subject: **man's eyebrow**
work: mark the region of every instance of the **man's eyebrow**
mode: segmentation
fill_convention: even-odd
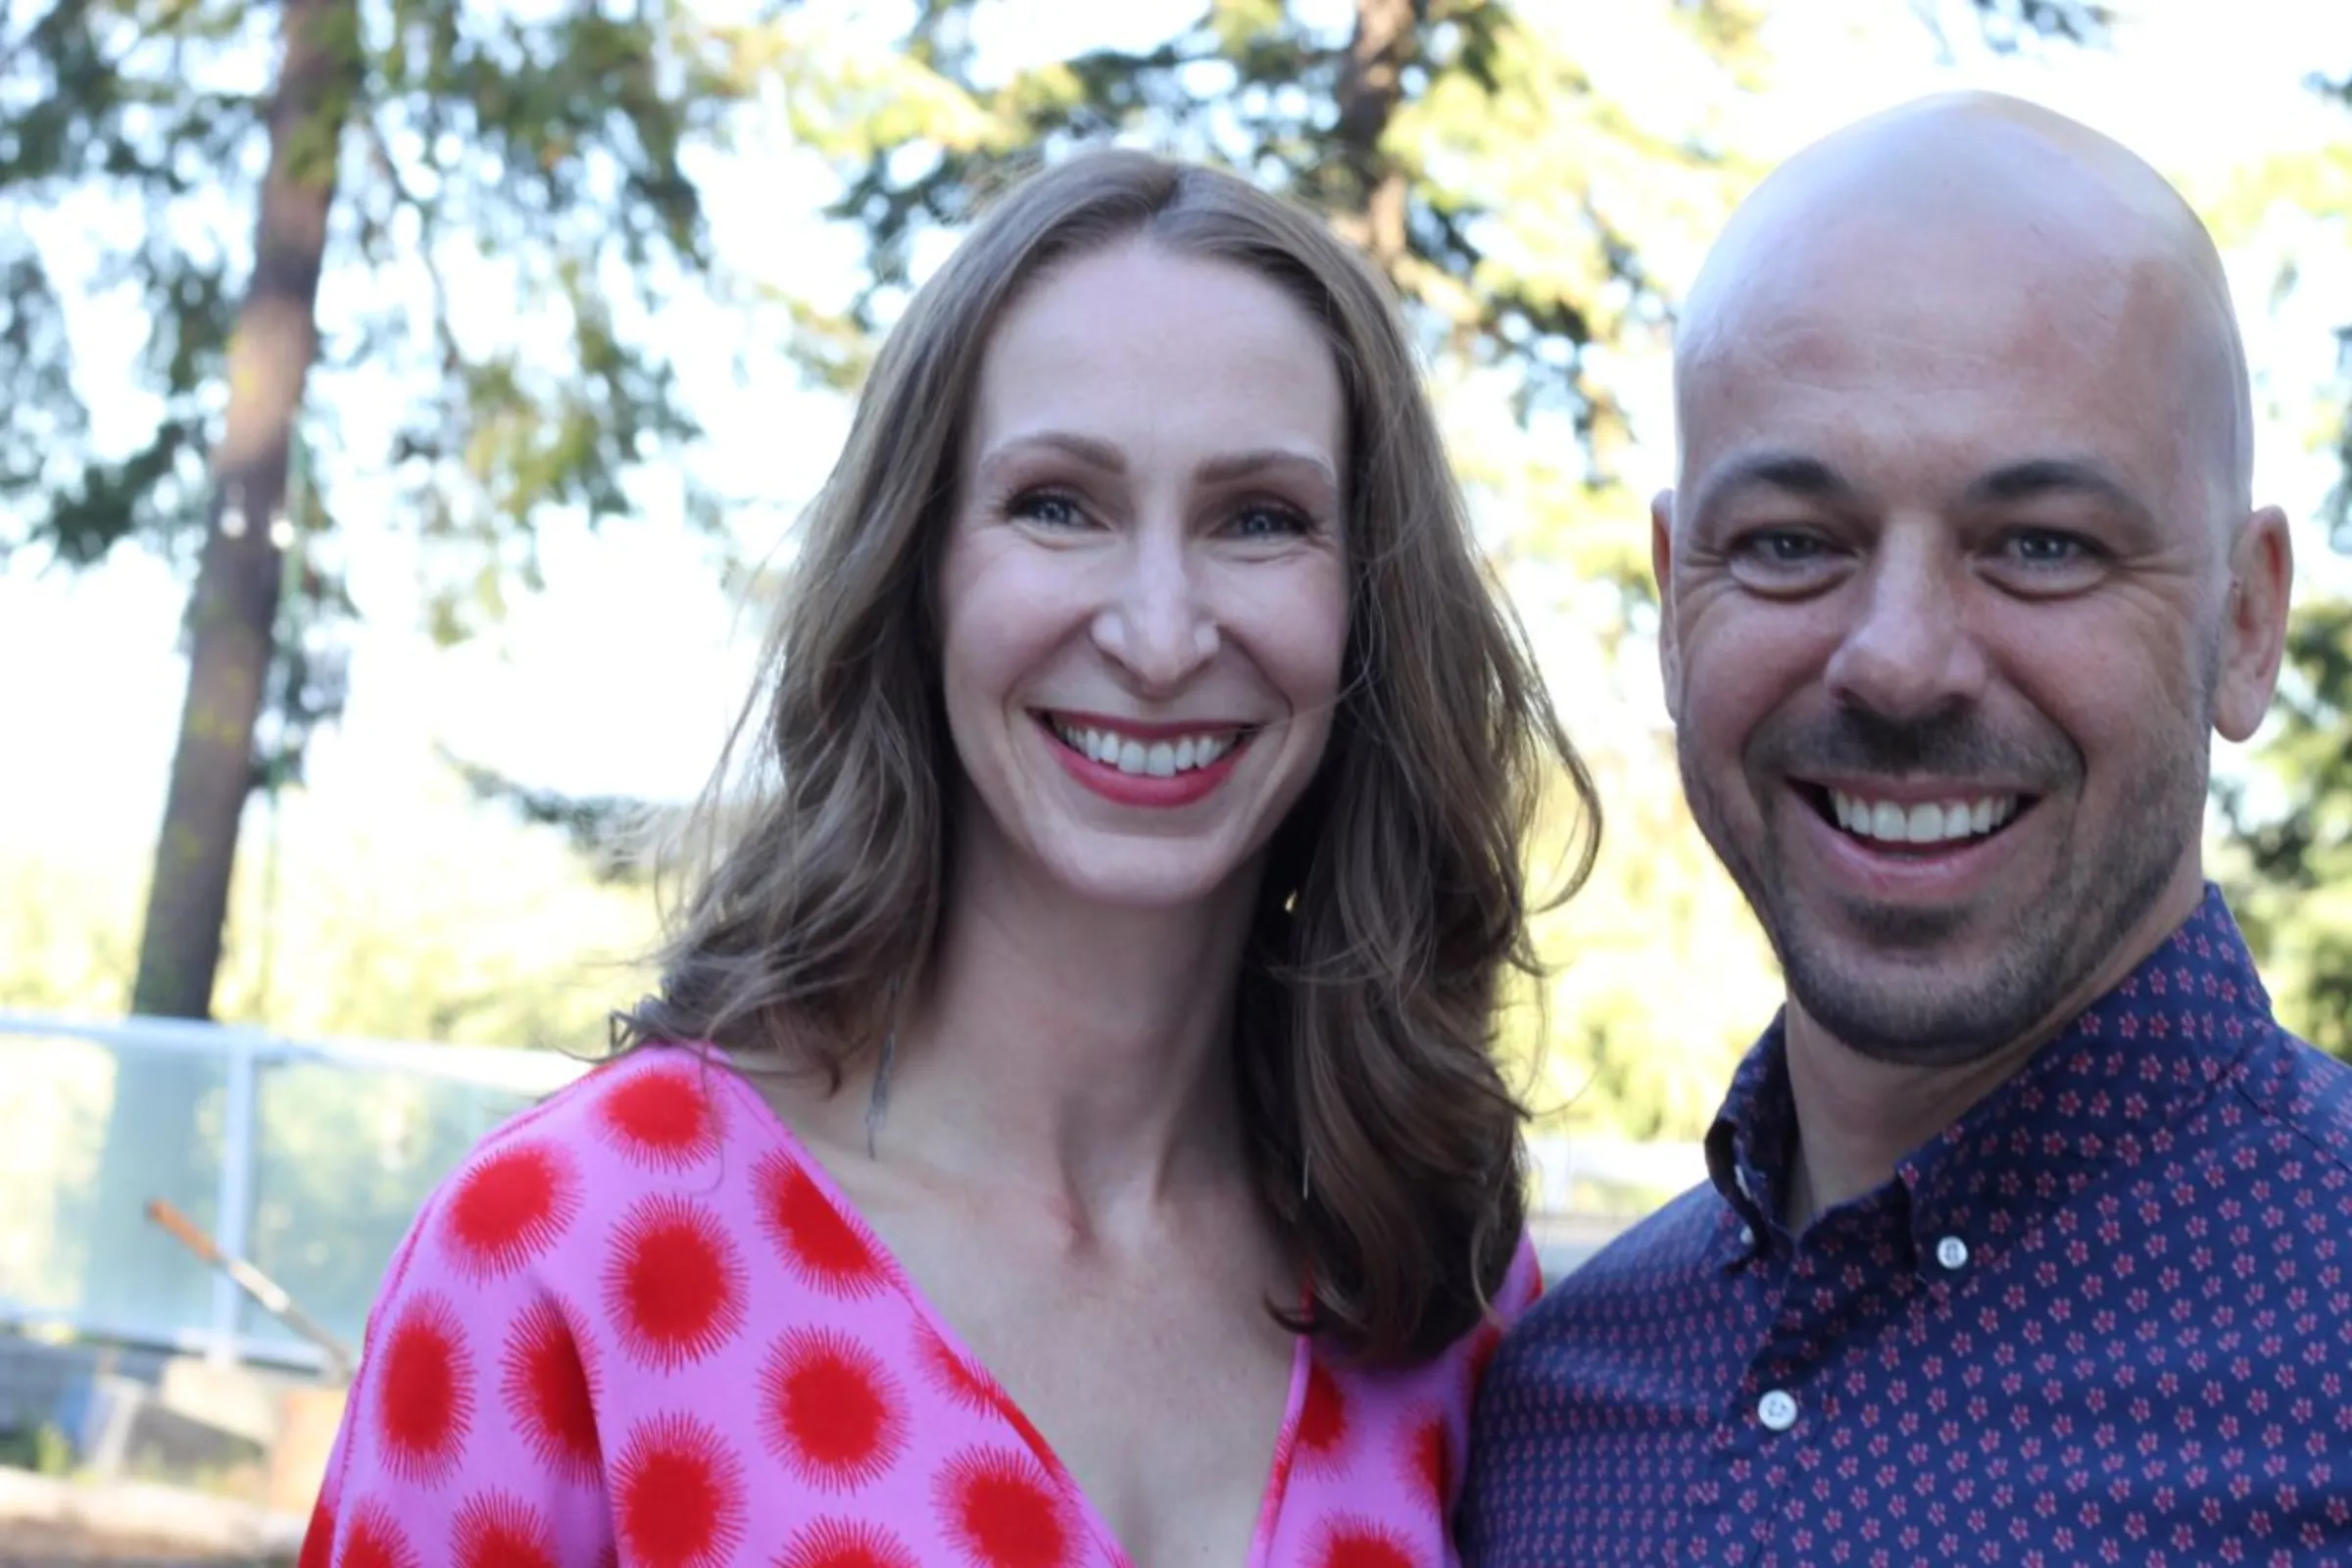
[[[2132,490],[2098,464],[2079,460],[2050,458],[2030,460],[1996,468],[1972,482],[1965,496],[1972,505],[1988,506],[2013,504],[2054,494],[2073,494],[2091,498],[2145,522],[2153,517],[2149,509]]]
[[[1858,490],[1830,465],[1818,459],[1791,452],[1761,452],[1739,460],[1707,478],[1697,495],[1693,515],[1702,515],[1729,495],[1752,487],[1768,487],[1814,500],[1846,503],[1858,497]]]

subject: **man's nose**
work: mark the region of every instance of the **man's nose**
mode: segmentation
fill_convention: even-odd
[[[1986,662],[1966,617],[1966,572],[1928,529],[1890,533],[1875,553],[1859,585],[1853,615],[1825,672],[1834,697],[1893,719],[1917,718],[1981,696],[1987,677]]]

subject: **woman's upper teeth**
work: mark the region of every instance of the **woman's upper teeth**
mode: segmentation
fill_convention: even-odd
[[[2013,794],[1985,796],[1937,802],[1900,803],[1863,798],[1832,789],[1829,793],[1838,825],[1859,836],[1893,843],[1932,844],[1984,835],[2002,825],[2016,813],[2021,798]]]
[[[1053,727],[1063,742],[1094,760],[1132,775],[1164,777],[1212,763],[1232,749],[1238,732],[1227,729],[1148,741],[1108,730],[1072,725],[1055,720]]]

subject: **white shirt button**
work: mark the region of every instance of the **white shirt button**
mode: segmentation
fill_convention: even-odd
[[[1743,1224],[1740,1229],[1740,1245],[1744,1248],[1753,1248],[1755,1241],[1755,1235],[1752,1226]]]
[[[1757,1407],[1758,1418],[1767,1429],[1776,1433],[1786,1432],[1795,1424],[1798,1414],[1798,1403],[1790,1394],[1781,1390],[1773,1390],[1762,1396]]]
[[[1965,1266],[1970,1259],[1970,1250],[1965,1241],[1956,1236],[1946,1236],[1937,1243],[1936,1252],[1936,1259],[1944,1269],[1955,1271]]]

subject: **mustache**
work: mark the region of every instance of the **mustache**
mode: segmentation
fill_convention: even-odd
[[[1759,732],[1750,753],[1754,761],[1781,774],[1938,775],[2048,787],[2073,778],[2081,771],[2081,759],[2073,747],[2054,735],[2018,735],[1994,731],[1976,708],[1949,708],[1920,716],[1897,718],[1855,707],[1841,707],[1825,715],[1778,719]]]

